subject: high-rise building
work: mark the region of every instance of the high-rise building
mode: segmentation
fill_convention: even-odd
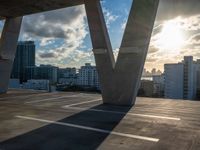
[[[193,57],[191,56],[185,56],[183,61],[181,63],[175,64],[166,64],[165,67],[165,96],[166,98],[183,99],[197,99],[199,91],[199,80],[200,62],[199,60],[195,61],[193,61]]]
[[[100,87],[98,75],[97,71],[95,66],[91,66],[91,64],[90,63],[86,63],[84,67],[83,65],[79,70],[78,77],[78,82],[77,84],[81,86],[89,87],[93,87],[99,89],[100,89]]]
[[[35,45],[33,41],[20,41],[17,46],[16,55],[14,60],[13,67],[11,75],[11,78],[18,79],[20,80],[20,82],[26,81],[25,68],[31,66],[35,66]]]
[[[195,82],[196,67],[194,63],[193,62],[193,57],[191,56],[185,56],[184,59],[183,63],[184,67],[184,74],[183,72],[184,79],[183,84],[184,82],[183,91],[183,98],[186,99],[193,99],[195,98],[196,90],[195,92],[196,86],[194,82]]]
[[[200,59],[199,59],[195,62],[194,66],[195,64],[195,69],[193,69],[197,72],[194,74],[194,83],[197,83],[195,84],[196,88],[196,91],[195,89],[196,95],[196,99],[199,100],[200,100]]]
[[[196,95],[196,99],[200,99],[200,68],[197,72],[197,82],[196,80],[197,84],[197,88]]]
[[[178,99],[183,99],[183,82],[184,78],[183,80],[184,67],[183,63],[180,63],[176,64],[165,64],[164,68],[165,72],[164,71],[165,75],[165,98]]]

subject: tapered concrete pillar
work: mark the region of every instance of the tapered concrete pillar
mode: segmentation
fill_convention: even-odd
[[[97,68],[99,74],[102,91],[102,95],[104,103],[119,105],[126,105],[130,106],[134,104],[139,86],[143,68],[147,53],[154,23],[157,11],[159,0],[134,0],[131,9],[124,35],[121,46],[118,58],[116,64],[113,55],[109,37],[103,16],[101,6],[99,0],[85,0],[85,7],[87,15],[93,47]]]
[[[22,17],[17,17],[19,18],[7,18],[5,22],[0,41],[0,93],[6,93],[8,88],[9,81],[13,63],[15,56],[16,49],[17,45],[18,37],[19,36],[22,19]]]

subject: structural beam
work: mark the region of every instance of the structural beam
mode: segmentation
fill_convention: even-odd
[[[17,46],[18,36],[19,36],[22,19],[22,17],[18,17],[16,18],[7,18],[5,22],[1,37],[0,42],[0,93],[6,93],[8,88],[9,81],[13,63]]]
[[[133,1],[130,13],[122,42],[119,53],[117,61],[115,62],[113,55],[109,37],[106,26],[103,16],[102,9],[99,0],[85,0],[85,7],[88,18],[88,22],[93,46],[93,50],[95,57],[97,68],[99,74],[102,92],[102,95],[104,103],[119,105],[126,105],[130,106],[134,104],[139,86],[143,68],[147,53],[154,23],[157,11],[159,0],[135,0]]]
[[[38,0],[40,1],[36,0],[1,0],[0,3],[0,20],[2,16],[3,17],[8,18],[13,18],[21,16],[29,15],[46,11],[49,11],[73,6],[82,5],[84,0]]]

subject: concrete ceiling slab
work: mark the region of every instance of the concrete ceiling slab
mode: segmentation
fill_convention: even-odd
[[[1,0],[0,3],[0,19],[2,19],[8,17],[15,17],[27,15],[40,12],[53,10],[62,8],[74,6],[83,4],[84,2],[84,0],[38,0]]]

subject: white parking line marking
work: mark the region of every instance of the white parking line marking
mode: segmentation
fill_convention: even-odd
[[[99,99],[88,101],[77,103],[72,104],[63,106],[63,108],[66,108],[78,105],[89,103],[100,101],[103,100],[101,99],[103,98]]]
[[[31,104],[41,102],[53,100],[56,100],[69,97],[75,97],[79,95],[80,94],[75,94],[77,95],[69,95],[60,97],[46,98],[48,99],[37,100],[26,102],[24,103],[28,104]]]
[[[88,111],[93,111],[97,112],[110,113],[115,114],[126,115],[137,116],[141,117],[154,118],[163,119],[172,120],[179,121],[182,119],[180,118],[170,117],[166,116],[150,115],[145,114],[129,113],[122,112],[116,111],[111,111],[107,110],[97,109],[89,108],[91,109],[86,108],[74,107],[64,107],[66,106],[63,107],[61,108],[68,109],[80,110],[83,111],[81,110]]]
[[[29,120],[41,122],[45,123],[49,123],[59,125],[71,127],[80,129],[87,130],[91,131],[96,132],[107,134],[115,135],[129,138],[133,138],[135,139],[149,141],[154,142],[158,142],[159,140],[160,139],[148,137],[136,135],[123,133],[112,131],[96,128],[85,126],[73,124],[69,123],[59,122],[48,120],[35,118],[31,117],[23,116],[16,116],[17,118]]]
[[[35,93],[37,94],[26,95],[18,96],[4,97],[0,98],[2,100],[3,99],[16,98],[26,98],[34,96],[38,96],[47,95],[51,93],[43,93],[39,94]]]

